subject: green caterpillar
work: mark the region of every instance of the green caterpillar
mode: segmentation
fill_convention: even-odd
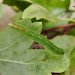
[[[59,55],[63,55],[64,53],[64,51],[60,48],[56,47],[53,43],[43,36],[35,32],[27,26],[22,24],[23,23],[17,22],[16,22],[12,24],[9,24],[10,27],[20,30],[26,33],[24,34],[27,35],[29,37],[30,37],[35,41],[42,45],[45,49],[49,50],[52,54]]]

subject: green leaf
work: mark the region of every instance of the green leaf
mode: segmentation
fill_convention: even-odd
[[[63,34],[62,36],[58,36],[53,39],[52,40],[54,44],[58,47],[63,49],[64,51],[65,49],[66,54],[69,55],[70,55],[71,52],[75,46],[75,37],[74,36],[66,35],[64,36]]]
[[[48,21],[46,22],[41,21],[43,24],[43,30],[44,30],[57,26],[64,24],[66,24],[70,21],[65,20],[61,20],[57,18],[55,18],[55,16],[50,13],[47,9],[37,4],[33,4],[31,5],[27,8],[25,9],[22,15],[22,18],[30,18],[31,19],[36,18],[36,20],[44,19]],[[33,9],[32,10],[32,8],[33,8]],[[37,12],[38,12],[38,13],[37,14]]]
[[[53,39],[52,40],[55,45],[63,49],[64,49],[70,60],[70,68],[69,66],[65,73],[60,74],[63,75],[75,75],[75,37],[73,36],[67,35],[65,36],[58,36]]]
[[[69,64],[69,61],[66,55],[60,57],[56,57],[49,54],[51,53],[46,52],[46,50],[33,50],[29,49],[31,50],[27,49],[12,49],[11,47],[11,50],[9,49],[2,51],[0,51],[0,73],[3,75],[10,75],[8,74],[13,75],[13,74],[15,75],[19,75],[17,74],[22,75],[48,75],[52,72],[58,73],[57,72],[59,73],[64,71],[68,68]]]
[[[31,5],[26,9],[24,11],[22,15],[22,18],[32,18],[30,19],[35,18],[38,20],[42,18],[47,20],[50,21],[50,17],[51,19],[50,14],[48,11],[48,10],[41,6],[37,4],[33,4]],[[33,9],[32,10],[32,8],[33,8]]]
[[[70,60],[70,67],[68,67],[68,69],[63,73],[59,75],[75,75],[75,37],[73,36],[68,35],[66,36],[58,36],[53,39],[52,40],[55,45],[63,49],[64,49]]]
[[[70,67],[64,72],[65,73],[60,75],[75,75],[75,47],[74,47],[70,55]],[[74,42],[75,42],[75,41],[74,40]]]
[[[58,15],[62,13],[68,9],[70,4],[70,0],[29,0],[33,3],[36,3],[40,5],[41,5],[47,9],[49,9],[47,10],[51,13],[50,14],[54,15]],[[28,0],[26,0],[24,0],[26,1]],[[28,2],[29,2],[30,1],[28,1]]]
[[[71,63],[71,67],[75,67],[75,46],[70,55]]]
[[[69,68],[69,72],[68,70],[69,74],[70,75],[75,75],[75,47],[74,47],[70,55],[70,63],[71,63]],[[65,75],[67,75],[66,72]],[[75,41],[74,40],[74,42],[75,42]]]

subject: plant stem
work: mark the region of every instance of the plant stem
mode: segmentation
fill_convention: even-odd
[[[74,24],[70,24],[58,26],[47,30],[45,30],[41,33],[48,33],[56,30],[62,28],[71,28],[75,27],[75,22]]]
[[[62,35],[60,34],[66,35],[71,29],[75,27],[75,23],[71,23],[73,24],[67,24],[59,26],[46,30],[42,31],[43,32],[41,33],[46,35],[50,33],[55,33],[52,35],[46,37],[49,39],[50,39],[56,36],[57,35]],[[60,29],[61,29],[61,30],[60,31]]]

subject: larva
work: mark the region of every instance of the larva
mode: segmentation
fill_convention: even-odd
[[[16,22],[13,24],[9,24],[10,27],[20,30],[26,33],[27,36],[31,38],[35,41],[42,45],[45,49],[49,50],[52,54],[59,55],[63,55],[64,54],[64,50],[63,50],[60,48],[56,47],[53,43],[43,36],[35,32],[31,29],[24,25],[19,24],[21,23]]]

